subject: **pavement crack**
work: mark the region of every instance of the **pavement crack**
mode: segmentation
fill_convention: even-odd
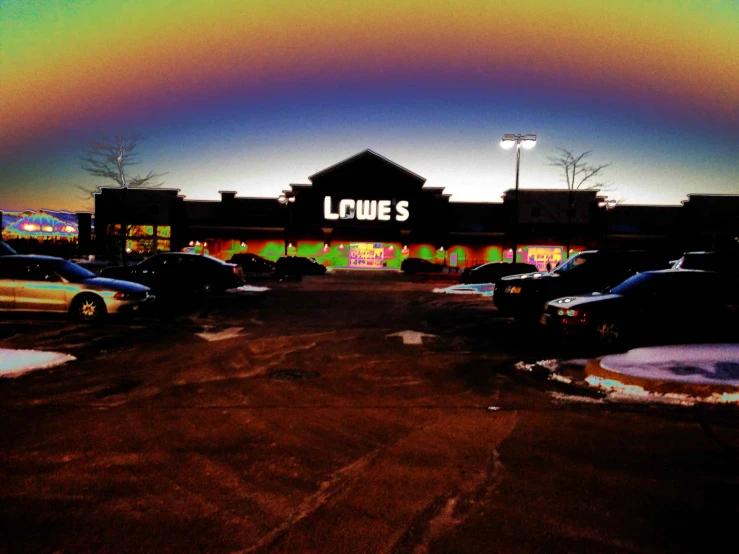
[[[293,515],[267,534],[263,536],[253,545],[247,549],[240,551],[242,554],[246,554],[264,549],[268,549],[287,534],[292,527],[311,515],[324,505],[333,497],[342,491],[371,465],[379,455],[383,448],[378,448],[334,472],[330,478],[320,483],[318,491],[304,500]]]
[[[432,541],[446,534],[466,520],[472,513],[476,505],[495,494],[502,480],[505,468],[501,461],[498,450],[494,448],[484,469],[447,494],[438,496],[423,510],[419,512],[389,552],[393,554],[425,554],[429,552]]]

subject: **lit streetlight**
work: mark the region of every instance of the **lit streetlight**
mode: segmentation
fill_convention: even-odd
[[[517,262],[518,243],[518,239],[519,197],[518,199],[519,187],[520,151],[522,147],[529,150],[535,146],[537,138],[535,134],[506,134],[502,136],[501,147],[505,149],[516,147],[517,154],[516,161],[515,194],[514,213],[513,239],[512,258],[511,263]]]
[[[604,218],[605,227],[603,244],[605,249],[608,249],[608,242],[609,220],[608,212],[616,208],[618,203],[616,200],[611,199],[608,199],[598,202],[598,207],[606,210]]]
[[[287,256],[288,254],[288,224],[290,221],[290,204],[295,202],[295,196],[289,195],[285,193],[279,195],[277,201],[286,208],[287,211],[285,219],[284,228],[284,255]]]

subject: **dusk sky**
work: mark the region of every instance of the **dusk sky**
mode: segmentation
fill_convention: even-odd
[[[536,133],[537,148],[522,152],[520,186],[528,188],[565,188],[557,169],[546,164],[558,147],[593,151],[592,162],[613,164],[604,174],[615,189],[612,195],[630,204],[678,204],[689,193],[739,194],[739,4],[738,0],[651,1],[611,0],[451,1],[421,0],[118,1],[2,0],[0,7],[0,209],[92,209],[77,188],[111,184],[88,176],[79,167],[88,139],[138,132],[148,138],[139,144],[140,172],[166,172],[165,187],[178,188],[190,199],[217,199],[219,190],[236,190],[240,196],[276,196],[291,183],[307,183],[309,175],[368,148],[426,178],[428,186],[443,186],[455,201],[497,201],[515,182],[515,152],[498,147],[504,133]]]

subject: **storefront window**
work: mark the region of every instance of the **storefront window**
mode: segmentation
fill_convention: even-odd
[[[171,226],[141,225],[128,225],[126,231],[126,250],[128,254],[143,256],[151,255],[157,252],[165,251],[169,251],[171,247],[169,238],[171,234]],[[118,238],[121,233],[121,224],[112,224],[108,225],[109,249],[114,252],[120,250],[119,246],[120,242]]]

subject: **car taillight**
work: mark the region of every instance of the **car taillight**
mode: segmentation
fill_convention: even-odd
[[[117,292],[114,294],[114,298],[117,299],[123,299],[127,298],[126,293],[121,292]]]

